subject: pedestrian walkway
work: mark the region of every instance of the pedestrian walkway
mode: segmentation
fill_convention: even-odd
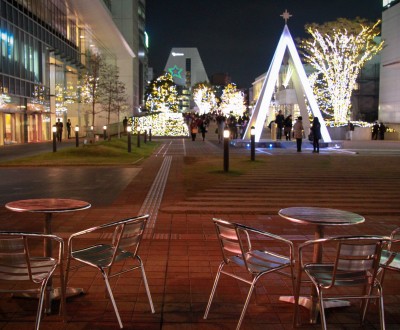
[[[324,206],[352,211],[365,215],[365,223],[355,226],[326,228],[326,235],[361,234],[388,234],[400,224],[399,190],[400,182],[400,158],[392,154],[373,153],[359,154],[355,152],[345,153],[298,154],[281,150],[264,154],[258,151],[255,164],[250,164],[250,170],[242,175],[236,174],[233,166],[228,174],[222,172],[222,145],[218,144],[213,133],[208,133],[205,141],[192,141],[187,138],[162,139],[162,146],[139,167],[140,171],[109,204],[74,213],[58,214],[53,217],[53,232],[65,238],[72,233],[88,227],[144,213],[152,216],[139,254],[144,261],[156,312],[151,314],[145,291],[139,275],[127,274],[111,281],[125,329],[234,329],[245,299],[246,289],[232,279],[222,279],[207,321],[202,318],[217,268],[221,260],[220,252],[211,218],[217,217],[242,223],[286,237],[296,244],[313,237],[314,228],[289,222],[276,215],[280,208],[291,206]],[[118,329],[118,324],[109,301],[104,292],[104,284],[96,272],[81,270],[71,276],[71,286],[83,287],[85,295],[67,299],[69,322],[63,327],[58,316],[50,315],[43,319],[42,328],[89,329]],[[281,295],[290,295],[290,282],[268,276],[259,283],[249,307],[241,329],[288,329],[292,327],[293,305],[278,300]],[[35,303],[2,295],[0,299],[0,329],[27,328],[33,326]],[[387,273],[384,292],[387,329],[397,329],[400,325],[400,288],[397,284],[400,274]],[[15,213],[2,209],[0,229],[41,231],[43,220],[41,214]],[[334,329],[348,329],[359,328],[358,305],[328,311],[327,316],[328,327]],[[376,305],[372,305],[363,329],[379,329],[379,322]],[[231,149],[231,158],[249,162],[248,149]],[[305,329],[319,329],[320,325],[301,327]],[[218,170],[209,164],[217,164]],[[89,239],[95,243],[96,236]],[[258,244],[269,244],[265,240]]]

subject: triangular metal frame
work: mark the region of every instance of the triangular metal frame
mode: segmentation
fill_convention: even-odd
[[[270,105],[277,80],[279,75],[279,71],[283,61],[286,49],[288,49],[291,58],[291,62],[295,69],[293,77],[297,98],[299,101],[300,112],[308,127],[309,125],[308,115],[304,100],[304,95],[307,99],[314,117],[318,117],[321,124],[321,134],[324,142],[331,142],[330,136],[322,116],[311,88],[309,82],[292,37],[286,24],[284,29],[262,87],[260,95],[257,101],[251,117],[247,126],[243,139],[249,139],[251,126],[255,126],[255,141],[259,142]]]

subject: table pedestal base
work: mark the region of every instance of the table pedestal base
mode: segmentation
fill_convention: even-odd
[[[27,291],[25,292],[17,293],[13,293],[12,296],[17,298],[38,299],[40,294],[36,291],[32,290],[32,292]],[[66,298],[85,294],[84,293],[83,288],[75,288],[67,287],[66,292]],[[60,300],[61,298],[61,288],[53,288],[50,294],[50,299],[51,301],[56,300]],[[48,307],[44,306],[43,309],[46,314],[51,314],[51,307]]]
[[[338,300],[340,299],[336,300],[331,300],[324,302],[325,308],[347,307],[351,305],[349,301],[343,300]],[[312,299],[308,297],[299,296],[299,305],[300,305],[306,308],[311,311],[313,308]],[[294,304],[295,302],[294,296],[282,296],[278,299],[281,301],[290,303]],[[310,318],[310,323],[316,324],[314,323],[316,323],[319,311],[319,303],[316,307],[316,313],[313,317],[312,314]]]

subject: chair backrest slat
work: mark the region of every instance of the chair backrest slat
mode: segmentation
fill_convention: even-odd
[[[129,251],[131,253],[136,256],[139,248],[146,224],[148,217],[143,217],[141,218],[136,218],[128,219],[124,221],[119,225],[116,228],[113,235],[113,245],[115,249],[115,253],[117,253],[117,249]]]
[[[0,279],[5,280],[31,280],[31,275],[30,268],[28,251],[26,248],[26,243],[24,237],[6,237],[1,239],[0,240]]]
[[[361,271],[365,271],[373,269],[376,260],[375,256],[379,250],[379,244],[375,243],[369,244],[345,244],[341,243],[338,251],[337,268],[338,270]]]

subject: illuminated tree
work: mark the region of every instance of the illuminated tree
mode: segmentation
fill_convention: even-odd
[[[77,92],[75,88],[72,84],[70,84],[66,87],[63,86],[59,84],[58,83],[55,87],[55,106],[56,116],[59,117],[65,112],[68,110],[68,105],[72,104],[77,102],[78,98],[77,96]]]
[[[335,122],[346,122],[349,118],[351,106],[351,96],[355,86],[357,77],[363,65],[382,49],[384,42],[376,42],[375,38],[380,34],[379,26],[380,20],[374,24],[370,23],[363,19],[358,18],[353,21],[341,18],[334,22],[328,22],[321,25],[315,24],[306,25],[306,31],[311,35],[311,39],[305,39],[301,40],[300,46],[303,50],[305,61],[309,63],[316,71],[311,78],[316,95],[320,105],[323,111],[333,115]]]
[[[96,108],[96,104],[98,103],[100,95],[99,87],[100,75],[100,69],[103,63],[103,60],[101,56],[97,54],[90,55],[90,60],[88,64],[88,72],[83,76],[82,81],[79,87],[80,92],[81,102],[91,104],[92,121],[91,125],[95,126],[95,116],[97,113]]]
[[[216,97],[213,89],[209,84],[205,83],[197,83],[193,88],[192,92],[193,98],[199,109],[200,114],[203,114],[208,113],[214,109],[217,106]]]
[[[178,100],[178,93],[176,84],[173,81],[172,75],[169,73],[165,73],[165,74],[157,78],[150,83],[147,87],[145,95],[145,100],[146,108],[151,111],[172,112],[176,113],[178,110],[179,101]]]
[[[117,66],[106,63],[103,63],[100,69],[100,81],[98,87],[100,96],[99,101],[101,103],[103,111],[105,111],[107,115],[107,125],[110,126],[111,116],[112,113],[117,113],[118,122],[118,136],[120,136],[120,113],[122,108],[127,106],[127,101],[126,88],[124,83],[119,80],[119,71]],[[109,139],[112,137],[109,135]]]
[[[224,89],[221,97],[221,101],[219,107],[220,112],[227,116],[232,115],[236,117],[242,116],[246,110],[245,100],[243,92],[237,90],[236,84],[228,84]]]

